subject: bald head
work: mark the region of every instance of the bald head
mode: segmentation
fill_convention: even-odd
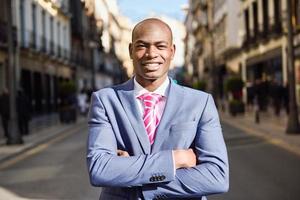
[[[138,35],[140,31],[145,29],[146,28],[154,27],[156,28],[165,29],[170,35],[171,44],[173,41],[173,36],[172,31],[169,25],[164,22],[161,20],[157,18],[149,18],[142,21],[135,25],[132,32],[132,40],[133,42],[135,38],[137,34]]]

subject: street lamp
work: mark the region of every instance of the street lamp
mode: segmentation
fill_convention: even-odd
[[[18,144],[22,144],[23,142],[21,134],[19,133],[17,129],[16,116],[17,115],[16,110],[16,88],[18,81],[17,82],[16,69],[16,63],[14,47],[13,40],[12,19],[12,6],[11,8],[12,1],[10,0],[6,0],[6,8],[8,17],[7,18],[7,34],[8,42],[7,40],[8,46],[8,62],[9,74],[8,72],[9,87],[10,101],[9,99],[10,107],[10,119],[8,135],[7,142],[8,145]]]
[[[300,129],[298,116],[298,112],[296,100],[295,87],[295,77],[294,58],[294,54],[293,35],[292,14],[293,16],[292,9],[292,0],[288,0],[287,3],[287,18],[288,38],[288,70],[289,100],[289,112],[286,133],[291,133],[295,134],[295,133],[299,134],[300,133]]]

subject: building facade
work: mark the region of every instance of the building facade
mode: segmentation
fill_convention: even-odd
[[[252,85],[256,82],[265,82],[270,83],[275,82],[285,87],[288,80],[287,73],[287,0],[245,0],[241,1],[233,0],[221,0],[219,1],[190,1],[190,6],[186,21],[186,25],[188,34],[187,38],[186,65],[190,74],[192,70],[195,77],[207,79],[203,77],[206,73],[217,78],[220,84],[226,78],[220,75],[231,73],[240,76],[248,85]],[[295,72],[297,88],[297,97],[299,102],[300,96],[300,43],[299,28],[300,20],[299,15],[300,11],[299,0],[291,0],[293,12],[294,41],[295,51]],[[217,84],[219,88],[224,88],[219,84]],[[211,81],[215,86],[217,82]],[[247,94],[245,89],[245,102]]]
[[[72,79],[74,76],[74,70],[70,64],[70,44],[71,40],[70,27],[69,1],[65,0],[57,1],[35,0],[15,0],[13,8],[14,17],[14,21],[17,31],[17,40],[18,44],[16,50],[17,75],[16,80],[18,86],[22,88],[31,100],[34,115],[35,114],[45,114],[56,110],[60,100],[58,93],[59,82],[63,80]]]
[[[129,51],[127,47],[125,50],[123,45],[119,45],[124,41],[123,35],[124,37],[124,29],[127,29],[126,25],[120,23],[120,18],[121,16],[118,9],[118,5],[116,0],[102,0],[98,1],[96,0],[95,15],[96,20],[101,27],[102,31],[101,40],[103,51],[104,52],[100,55],[101,59],[97,70],[101,72],[96,79],[97,84],[99,88],[115,83],[119,83],[127,79],[128,77],[126,69],[124,65],[125,60],[120,53],[121,52]]]
[[[186,20],[187,35],[186,42],[187,46],[186,51],[186,62],[187,72],[193,77],[191,82],[196,82],[198,81],[205,82],[209,91],[213,93],[215,97],[222,98],[224,94],[223,87],[224,77],[226,76],[228,59],[239,50],[240,45],[238,28],[239,30],[240,19],[239,15],[240,7],[240,0],[220,0],[216,1],[212,0],[213,1],[190,1],[190,6]]]
[[[76,72],[74,77],[77,87],[78,91],[85,90],[90,90],[88,91],[96,90],[95,81],[97,63],[96,60],[101,53],[101,42],[100,44],[101,31],[98,27],[94,14],[95,12],[95,1],[70,0],[70,11],[72,16],[71,21],[71,60],[71,64],[74,68]]]

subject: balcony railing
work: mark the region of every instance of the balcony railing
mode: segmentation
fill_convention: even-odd
[[[7,43],[7,27],[6,23],[2,22],[0,22],[0,43]]]
[[[30,31],[30,46],[32,49],[36,49],[37,47],[36,38],[37,40],[36,36],[36,33],[34,31]]]
[[[70,60],[70,51],[65,48],[63,50],[63,58],[67,60]]]
[[[25,31],[20,30],[21,34],[21,47],[24,48],[32,48],[36,45],[35,38],[32,32],[33,31],[27,30],[23,30]]]
[[[43,36],[40,37],[41,43],[41,44],[40,48],[43,53],[46,53],[47,51],[47,41],[45,37]]]
[[[54,46],[54,42],[52,41],[50,41],[50,53],[51,55],[55,55]]]
[[[8,40],[7,35],[7,23],[5,22],[1,22],[0,20],[0,44],[7,44]],[[17,31],[16,27],[11,28],[14,30],[12,30],[13,32],[13,41],[15,47],[17,43]]]
[[[60,45],[57,45],[57,55],[59,58],[62,57],[62,53],[61,50],[62,52],[61,47]]]
[[[275,34],[281,34],[282,32],[282,28],[281,23],[277,22],[279,23],[273,24],[273,26],[271,28],[272,33]]]

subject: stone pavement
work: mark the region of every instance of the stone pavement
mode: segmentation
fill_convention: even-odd
[[[269,112],[263,112],[265,113],[260,112],[260,123],[255,123],[255,117],[254,112],[247,112],[243,115],[239,115],[232,117],[229,113],[220,111],[220,117],[221,121],[240,129],[244,131],[249,134],[255,135],[261,137],[265,139],[271,143],[287,150],[300,156],[300,134],[286,134],[285,132],[287,121],[287,116],[285,113],[281,113],[281,115],[277,117],[273,113]]]

